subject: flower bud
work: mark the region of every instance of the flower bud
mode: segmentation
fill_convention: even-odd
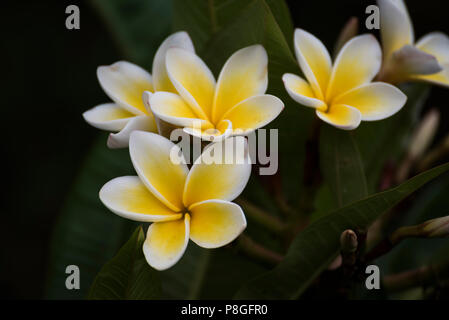
[[[341,248],[342,253],[352,253],[356,251],[358,246],[358,242],[356,233],[354,231],[347,229],[349,230],[346,230],[342,233],[340,238]]]
[[[423,223],[423,230],[427,237],[431,238],[442,237],[449,237],[449,216],[445,216],[445,217],[436,218],[436,219],[429,220]]]

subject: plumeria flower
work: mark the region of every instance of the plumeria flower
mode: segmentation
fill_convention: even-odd
[[[234,240],[246,228],[246,220],[242,210],[237,204],[230,202],[242,192],[250,176],[251,168],[245,137],[232,137],[221,143],[215,143],[207,147],[189,170],[183,158],[181,162],[173,161],[172,155],[175,154],[182,158],[182,154],[180,148],[164,137],[150,132],[134,131],[131,135],[129,145],[131,159],[138,176],[125,176],[114,179],[105,184],[100,191],[100,198],[104,205],[118,215],[136,221],[153,222],[149,227],[143,249],[147,262],[156,269],[161,270],[171,267],[181,258],[190,239],[198,245],[205,248],[215,248],[223,246]],[[244,152],[236,152],[232,161],[220,163],[204,162],[207,152],[225,142],[232,142],[231,145],[243,145]]]
[[[267,65],[268,61],[265,49],[259,45],[254,45],[235,52],[226,62],[216,82],[212,73],[203,61],[191,51],[175,48],[168,50],[166,57],[166,64],[168,75],[179,94],[161,92],[144,94],[144,101],[151,109],[155,116],[173,125],[184,128],[187,133],[207,141],[219,141],[233,134],[241,134],[249,132],[264,126],[277,117],[284,107],[283,102],[277,97],[265,94],[268,83]]]
[[[83,117],[88,123],[97,128],[118,133],[110,134],[107,144],[111,148],[127,147],[129,139],[130,133],[135,130],[141,130],[155,132],[157,131],[155,120],[151,110],[147,109],[142,100],[142,92],[167,91],[176,92],[168,77],[165,65],[165,55],[168,49],[176,47],[193,52],[194,48],[191,40],[186,32],[178,32],[168,37],[157,50],[152,66],[153,76],[145,70],[138,66],[129,62],[124,61],[120,61],[108,66],[100,66],[97,70],[97,76],[101,86],[105,92],[114,102],[99,105],[83,113]]]
[[[421,80],[449,87],[449,37],[441,32],[433,32],[423,37],[415,43],[413,26],[404,2],[401,0],[378,0],[381,22],[381,33],[384,52],[384,63],[379,78],[392,83],[398,83],[411,80]]]
[[[406,97],[399,89],[387,83],[371,81],[378,72],[381,65],[381,49],[376,39],[370,35],[357,36],[348,41],[340,50],[333,65],[329,53],[321,41],[311,34],[301,29],[296,29],[294,39],[296,55],[301,69],[307,80],[293,74],[284,74],[283,79],[286,90],[293,99],[302,105],[314,108],[318,117],[324,121],[340,129],[351,130],[357,128],[362,120],[367,121],[379,120],[389,117],[399,111],[405,103]]]

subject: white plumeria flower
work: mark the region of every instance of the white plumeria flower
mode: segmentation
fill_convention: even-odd
[[[380,120],[389,117],[399,111],[406,102],[406,96],[397,88],[387,83],[371,81],[378,72],[381,65],[381,49],[376,39],[371,35],[365,35],[354,37],[343,46],[335,60],[333,66],[329,53],[321,41],[311,34],[301,29],[296,29],[294,36],[295,50],[298,61],[307,81],[294,74],[284,74],[283,79],[286,90],[293,99],[302,105],[314,108],[318,117],[324,121],[340,129],[351,130],[357,128],[362,120],[367,121]]]
[[[242,210],[237,204],[230,202],[242,192],[248,181],[251,171],[251,166],[245,137],[232,137],[224,141],[244,146],[244,152],[236,152],[234,161],[219,164],[202,161],[208,148],[222,145],[218,142],[207,147],[189,170],[185,162],[178,163],[171,161],[171,154],[182,155],[180,148],[169,140],[157,134],[139,131],[135,131],[131,134],[129,146],[131,159],[138,176],[127,176],[114,179],[105,184],[100,191],[100,198],[104,205],[118,215],[135,221],[154,222],[149,227],[143,249],[147,262],[156,269],[163,270],[173,266],[182,256],[187,246],[189,238],[203,248],[215,248],[223,246],[234,240],[246,228],[246,220]]]
[[[378,0],[381,22],[381,33],[384,52],[384,63],[380,74],[380,78],[393,83],[397,83],[410,80],[422,80],[449,87],[449,37],[441,32],[433,32],[423,37],[415,43],[413,26],[406,7],[404,1],[400,0]]]
[[[101,86],[105,92],[114,102],[99,105],[83,113],[84,119],[91,125],[97,128],[118,133],[110,134],[107,144],[111,148],[128,147],[129,137],[132,131],[137,130],[141,130],[155,132],[157,131],[155,120],[151,110],[147,109],[142,100],[142,92],[167,91],[176,92],[168,77],[165,65],[165,56],[168,49],[173,48],[182,48],[185,50],[193,52],[194,48],[191,40],[186,32],[178,32],[168,37],[157,50],[152,66],[153,76],[145,70],[134,64],[124,61],[120,61],[108,66],[100,66],[97,70],[97,76]]]
[[[183,127],[186,132],[207,141],[219,141],[233,134],[241,134],[249,132],[264,126],[277,117],[284,107],[283,102],[277,97],[265,94],[268,83],[268,76],[267,69],[268,59],[265,49],[260,45],[254,45],[242,49],[234,53],[226,62],[216,82],[212,73],[203,61],[191,51],[175,48],[167,51],[166,60],[166,65],[169,77],[177,90],[178,94],[160,92],[144,95],[144,101],[151,109],[155,116],[176,126]]]

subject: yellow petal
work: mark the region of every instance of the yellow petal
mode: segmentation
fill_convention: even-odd
[[[350,130],[354,129],[358,127],[361,121],[361,113],[356,109],[350,106],[339,104],[331,106],[328,112],[322,112],[318,110],[316,112],[317,116],[324,121],[333,126],[340,129],[346,130]]]
[[[186,32],[182,31],[173,34],[166,38],[160,46],[157,51],[154,58],[152,68],[152,72],[154,87],[155,91],[163,91],[176,93],[176,90],[170,80],[167,73],[166,66],[166,55],[167,51],[171,48],[179,48],[184,49],[191,52],[194,52],[193,44],[189,36]]]
[[[294,36],[296,55],[300,66],[310,85],[313,90],[315,95],[318,99],[323,100],[328,84],[332,68],[331,58],[327,50],[321,41],[311,34],[301,29],[296,29]]]
[[[146,114],[147,112],[142,101],[142,95],[144,91],[153,91],[152,79],[150,74],[148,72],[136,65],[125,61],[120,61],[108,66],[100,66],[97,70],[97,76],[103,89],[112,100],[130,112],[137,115]]]
[[[190,210],[191,214],[190,235],[190,239],[198,245],[204,248],[217,248],[228,244],[240,235],[246,227],[246,220],[243,211],[238,205],[231,202],[219,200],[207,200],[193,205]]]
[[[105,103],[97,106],[83,113],[83,119],[91,125],[95,127],[103,130],[114,131],[119,131],[124,128],[130,119],[135,116],[135,115],[122,108],[116,104],[112,103]]]
[[[362,120],[371,121],[384,119],[391,116],[400,110],[404,105],[407,99],[406,95],[402,93],[399,89],[392,85],[381,82],[374,82],[362,86],[349,91],[335,100],[334,104],[340,104],[352,106],[360,111],[362,116]]]
[[[225,114],[223,118],[231,121],[233,130],[243,131],[254,130],[263,127],[275,119],[280,113],[283,110],[284,106],[283,102],[277,97],[270,95],[259,95],[257,96],[253,96],[239,103]]]
[[[384,59],[389,59],[393,52],[400,49],[405,45],[412,45],[414,42],[414,33],[411,21],[405,5],[402,0],[378,0],[378,3],[380,11],[380,20],[382,43],[384,55]]]
[[[184,253],[188,243],[189,237],[190,216],[186,213],[183,219],[167,222],[157,222],[150,225],[147,232],[147,236],[143,246],[143,250],[147,263],[157,270],[165,270],[177,263]]]
[[[118,215],[122,217],[136,221],[147,222],[167,221],[180,219],[183,215],[174,212],[168,208],[151,193],[140,180],[138,176],[125,176],[111,180],[102,187],[99,194],[100,199],[107,208]]]
[[[224,141],[210,145],[205,149],[200,157],[195,162],[190,171],[186,181],[183,198],[183,201],[186,207],[201,201],[213,199],[217,199],[230,201],[236,198],[244,189],[248,181],[251,171],[251,164],[245,138],[239,136],[226,139]],[[209,155],[213,155],[217,158],[208,159]],[[213,160],[218,160],[216,164]]]
[[[204,127],[198,126],[195,122],[192,126],[186,127],[182,130],[190,135],[197,137],[204,141],[218,142],[223,140],[230,136],[233,132],[232,127],[232,122],[229,120],[221,120],[216,127],[202,126]]]
[[[337,56],[332,73],[326,95],[326,102],[331,103],[332,99],[354,88],[370,82],[379,71],[381,64],[381,50],[379,44],[374,36],[370,35],[361,35],[353,38],[345,44]]]
[[[139,131],[134,131],[131,135],[129,145],[130,155],[135,169],[142,181],[151,192],[163,203],[172,210],[178,212],[182,210],[182,195],[186,178],[188,173],[188,169],[185,162],[178,164],[171,161],[171,155],[179,156],[181,153],[180,148],[169,140],[157,134]]]
[[[283,75],[282,79],[285,87],[290,97],[297,102],[305,106],[310,107],[324,111],[328,108],[325,102],[319,99],[317,99],[311,87],[305,80],[300,77],[296,75],[287,73]]]
[[[188,104],[177,94],[166,92],[158,92],[152,95],[149,103],[151,110],[156,117],[176,126],[187,127],[208,128],[212,127],[212,124],[206,120],[199,119]]]
[[[263,47],[259,45],[255,45],[238,50],[226,62],[221,71],[218,79],[216,92],[215,93],[212,120],[215,124],[222,118],[223,114],[240,102],[254,95],[264,94],[267,88],[268,80],[267,66],[268,62],[267,53]]]
[[[204,62],[196,55],[192,52],[176,48],[172,48],[167,51],[166,60],[168,75],[180,95],[185,99],[197,116],[198,118],[209,119],[210,115],[215,87],[215,80],[213,75]]]
[[[436,74],[430,75],[418,75],[413,77],[413,78],[418,80],[422,80],[439,85],[446,87],[449,87],[449,63],[445,63],[447,64],[443,64],[440,66],[444,69],[442,71]]]

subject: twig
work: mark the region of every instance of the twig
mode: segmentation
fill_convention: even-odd
[[[257,243],[253,239],[243,234],[238,238],[238,249],[246,254],[251,257],[270,264],[271,265],[275,265],[282,261],[283,257],[282,255],[267,248]]]
[[[235,202],[241,206],[246,214],[257,222],[264,226],[268,229],[278,234],[280,234],[285,230],[286,226],[281,220],[274,216],[266,212],[262,209],[248,201],[239,197]]]

